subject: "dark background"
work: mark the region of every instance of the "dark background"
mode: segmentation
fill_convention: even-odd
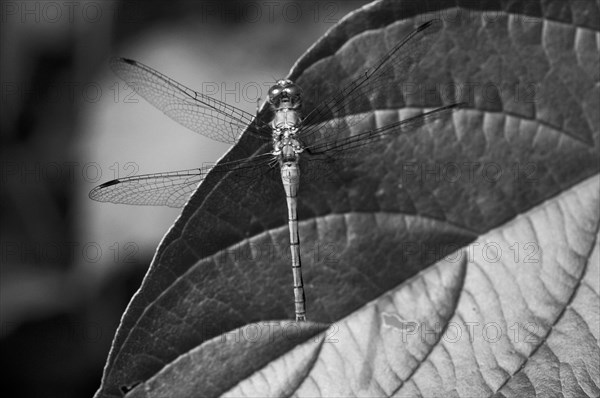
[[[126,175],[191,168],[218,160],[229,146],[213,142],[186,130],[140,99],[110,72],[107,61],[112,54],[139,60],[189,86],[253,113],[258,95],[264,99],[268,87],[277,78],[285,76],[297,58],[324,33],[350,11],[364,5],[365,1],[231,1],[160,1],[1,1],[1,199],[0,338],[3,375],[0,390],[10,397],[91,397],[99,385],[102,369],[117,323],[131,295],[135,292],[159,242],[177,216],[178,209],[119,206],[91,201],[86,194],[97,184]]]

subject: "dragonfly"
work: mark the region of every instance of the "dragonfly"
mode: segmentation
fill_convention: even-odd
[[[398,76],[405,76],[418,67],[418,63],[439,36],[443,23],[438,20],[431,20],[418,26],[372,65],[356,75],[335,93],[308,110],[304,109],[305,95],[299,85],[288,79],[279,79],[268,91],[264,116],[254,115],[191,89],[139,62],[123,58],[115,58],[110,61],[111,69],[138,94],[175,121],[195,132],[214,140],[230,144],[238,144],[242,135],[249,135],[272,148],[263,153],[246,158],[188,170],[141,175],[116,179],[102,184],[91,190],[89,197],[96,201],[138,205],[163,205],[181,208],[209,173],[233,173],[239,177],[267,178],[263,170],[278,168],[286,199],[291,258],[295,319],[299,321],[306,321],[306,303],[301,264],[297,208],[301,158],[304,172],[313,168],[319,173],[318,160],[327,159],[334,162],[363,151],[375,142],[386,142],[401,134],[407,134],[463,106],[463,102],[451,103],[406,119],[380,127],[352,133],[352,129],[364,120],[367,114],[348,111],[369,100],[384,88],[397,84]]]

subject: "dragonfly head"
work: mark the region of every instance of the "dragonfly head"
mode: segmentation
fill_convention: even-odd
[[[277,81],[275,85],[270,88],[268,94],[268,102],[276,109],[286,108],[295,109],[300,108],[302,103],[302,91],[300,87],[288,79],[282,79]]]

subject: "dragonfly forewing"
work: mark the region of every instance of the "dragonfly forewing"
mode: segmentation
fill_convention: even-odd
[[[270,140],[270,128],[254,115],[186,87],[161,73],[139,62],[124,58],[114,58],[109,62],[113,71],[138,94],[175,121],[195,132],[217,141],[232,144],[237,143],[243,131],[247,131],[248,134],[266,141]]]
[[[325,140],[335,141],[348,134],[350,129],[360,123],[375,109],[384,109],[389,108],[388,101],[401,95],[407,100],[405,91],[414,89],[408,79],[414,75],[414,71],[437,39],[443,24],[440,20],[432,20],[420,26],[393,47],[369,68],[355,76],[350,83],[341,88],[337,94],[322,102],[307,114],[304,121],[305,126],[299,134],[299,137],[305,145],[310,147],[319,140]]]

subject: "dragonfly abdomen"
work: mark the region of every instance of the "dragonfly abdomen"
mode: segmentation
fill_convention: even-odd
[[[297,195],[299,184],[299,168],[297,162],[284,162],[281,166],[281,175],[284,188],[286,195],[286,199],[288,210],[288,224],[290,235],[290,247],[292,263],[294,299],[296,318],[297,322],[306,320],[305,297],[301,270],[300,247],[297,214]]]

